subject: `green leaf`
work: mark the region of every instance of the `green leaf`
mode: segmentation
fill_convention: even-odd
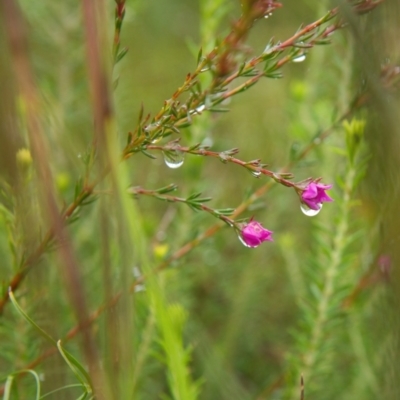
[[[314,44],[319,45],[328,45],[332,43],[330,39],[319,39],[314,41]]]
[[[94,195],[90,197],[88,197],[88,199],[83,201],[83,202],[79,205],[84,206],[88,205],[96,201],[97,199],[98,201],[98,196]]]
[[[201,46],[197,56],[197,65],[199,65],[202,58],[202,52],[203,54],[202,49],[202,48]]]
[[[14,296],[13,292],[10,289],[9,293],[9,297],[11,301],[11,302],[20,315],[30,323],[40,334],[50,342],[55,345],[57,345],[57,342],[34,322],[22,309],[19,305]]]
[[[7,378],[6,382],[4,386],[4,389],[3,400],[8,400],[10,399],[12,384],[14,379],[14,375],[9,375]]]
[[[74,198],[77,199],[77,198],[81,192],[83,188],[83,179],[81,176],[76,183],[75,186],[74,194]]]
[[[221,215],[228,216],[232,215],[235,211],[235,209],[233,208],[226,208],[222,209],[218,209],[214,210],[216,212]]]
[[[144,149],[140,149],[141,153],[142,153],[149,158],[154,159],[158,158],[153,155],[149,153],[145,150]]]
[[[19,375],[20,374],[25,374],[29,373],[30,374],[34,377],[36,385],[36,391],[35,400],[39,400],[41,398],[40,395],[41,387],[40,383],[40,379],[38,375],[34,370],[29,369],[25,369],[13,373],[7,376],[6,382],[4,386],[3,400],[9,400],[10,398],[12,386],[15,376]]]
[[[41,400],[53,394],[69,388],[73,388],[82,387],[84,386],[81,384],[69,384],[71,385],[66,385],[64,386],[51,391],[41,396],[40,399]]]
[[[93,393],[92,386],[90,377],[83,366],[79,363],[77,359],[64,349],[61,344],[61,340],[58,340],[56,345],[61,355],[64,359],[76,377],[81,383],[84,387],[87,393]]]
[[[197,198],[196,201],[198,203],[202,203],[211,201],[212,199],[211,197],[208,197],[204,198]]]
[[[117,55],[115,63],[117,63],[122,60],[127,53],[128,52],[128,48],[126,47],[122,49]]]
[[[156,192],[160,194],[164,194],[177,190],[178,186],[174,184],[171,184],[156,190]]]
[[[201,196],[202,193],[201,192],[197,192],[191,195],[187,198],[187,201],[190,201],[196,199],[200,196]]]

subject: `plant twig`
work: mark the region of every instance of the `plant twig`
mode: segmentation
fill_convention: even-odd
[[[262,164],[260,160],[244,161],[232,156],[238,153],[239,149],[234,149],[218,152],[209,150],[208,148],[199,145],[188,147],[181,146],[177,143],[179,139],[163,146],[153,145],[147,145],[146,150],[160,150],[164,152],[174,151],[196,155],[218,158],[224,163],[230,162],[241,166],[252,172],[257,178],[261,175],[269,176],[277,182],[288,187],[295,187],[296,184],[287,180],[294,177],[289,173],[274,172],[265,168],[266,164]]]

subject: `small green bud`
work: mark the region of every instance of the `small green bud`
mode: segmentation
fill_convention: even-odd
[[[23,149],[19,149],[16,154],[16,159],[17,163],[21,168],[25,169],[29,167],[32,163],[32,157],[29,149],[25,148],[21,148]]]
[[[348,154],[349,159],[352,164],[356,154],[362,141],[365,129],[366,121],[355,118],[354,117],[351,121],[345,120],[342,125],[345,131],[346,135],[346,142]]]
[[[55,181],[57,189],[61,192],[63,192],[67,190],[70,185],[71,180],[69,174],[64,172],[57,174],[56,177]]]
[[[297,80],[293,82],[292,82],[290,86],[290,90],[292,95],[295,99],[295,100],[300,101],[304,100],[307,94],[308,90],[308,86],[302,81]]]

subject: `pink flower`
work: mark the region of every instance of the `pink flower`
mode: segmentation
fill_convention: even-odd
[[[273,232],[270,231],[262,227],[262,225],[258,222],[252,220],[244,226],[241,230],[240,236],[241,240],[245,246],[254,248],[259,246],[262,242],[267,241],[273,241],[271,236]]]
[[[330,202],[334,201],[324,192],[332,187],[332,185],[325,185],[320,183],[311,182],[307,186],[301,195],[302,202],[306,204],[310,209],[317,210],[321,208],[323,202]]]

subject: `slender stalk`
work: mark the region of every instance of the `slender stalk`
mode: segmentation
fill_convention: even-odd
[[[272,178],[277,182],[287,187],[296,187],[296,184],[282,177],[280,174],[264,168],[264,165],[260,163],[260,160],[255,160],[247,162],[234,157],[231,155],[237,153],[237,148],[226,152],[217,152],[202,148],[198,149],[191,147],[184,147],[175,143],[171,145],[168,144],[164,146],[150,145],[146,146],[146,150],[151,150],[172,151],[170,150],[201,156],[219,158],[223,162],[233,163],[241,166],[257,174],[257,176],[262,174]],[[294,175],[285,172],[284,176],[290,178]]]
[[[224,222],[230,226],[235,226],[235,221],[225,215],[219,213],[215,210],[201,203],[204,201],[208,201],[210,199],[202,200],[198,200],[193,202],[185,198],[181,198],[176,196],[166,195],[161,195],[155,191],[149,190],[144,189],[139,187],[135,187],[128,190],[128,192],[137,195],[145,195],[154,197],[163,200],[171,202],[178,202],[186,204],[194,208],[202,210],[216,217]]]
[[[302,374],[307,382],[313,382],[313,375],[318,358],[326,337],[327,331],[326,326],[330,319],[329,313],[333,297],[340,286],[340,272],[343,259],[349,231],[350,215],[352,196],[352,191],[355,185],[355,180],[357,173],[355,167],[350,167],[347,172],[345,178],[343,197],[341,204],[340,218],[333,239],[329,262],[324,269],[325,272],[323,278],[324,285],[318,302],[315,319],[312,328],[307,349],[302,356],[301,369],[294,374],[298,376]],[[298,394],[298,388],[293,386],[290,394],[287,398],[293,400],[297,398]]]

